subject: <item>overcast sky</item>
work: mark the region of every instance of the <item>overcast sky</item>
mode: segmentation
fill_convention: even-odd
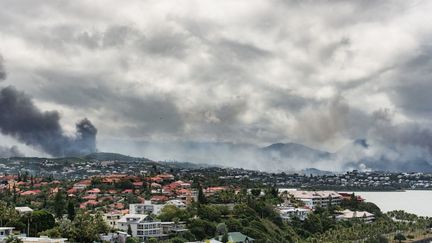
[[[416,136],[430,133],[432,113],[432,1],[356,1],[196,0],[169,1],[117,0],[2,0],[0,11],[0,53],[3,57],[7,78],[1,85],[11,85],[33,97],[36,105],[42,110],[56,110],[60,112],[62,125],[66,131],[72,133],[78,120],[86,116],[98,129],[99,150],[117,150],[112,141],[120,140],[125,143],[140,141],[160,142],[177,141],[248,143],[262,146],[277,142],[298,142],[317,148],[334,151],[354,139],[363,138],[405,143],[398,136]],[[424,141],[410,140],[406,143],[432,149],[430,137],[426,136]],[[15,139],[2,135],[0,144],[7,145],[16,143]]]

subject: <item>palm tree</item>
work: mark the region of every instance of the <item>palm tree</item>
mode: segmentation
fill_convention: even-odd
[[[405,240],[406,240],[406,238],[402,233],[398,233],[394,236],[394,240],[398,240],[399,242],[400,243]]]

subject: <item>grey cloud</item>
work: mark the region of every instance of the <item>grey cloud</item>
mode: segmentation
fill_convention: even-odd
[[[408,114],[414,116],[421,116],[427,118],[432,118],[432,108],[430,104],[432,103],[432,97],[430,93],[432,89],[432,46],[422,46],[418,51],[419,53],[401,65],[396,71],[397,74],[393,77],[394,81],[389,85],[391,90],[389,93],[392,100]]]
[[[0,158],[4,158],[17,157],[24,156],[24,154],[20,152],[17,146],[8,147],[0,146]]]
[[[270,57],[271,56],[271,52],[258,47],[251,44],[245,43],[240,43],[242,42],[232,40],[224,39],[219,42],[218,45],[225,50],[223,51],[225,55],[232,55],[234,60],[245,61],[249,61],[256,60],[260,58]]]
[[[157,55],[163,57],[174,57],[179,59],[183,58],[188,55],[188,51],[191,47],[188,43],[188,39],[189,37],[183,34],[166,32],[167,33],[161,32],[163,33],[154,33],[151,35],[147,35],[140,40],[138,44],[141,48],[145,55]]]
[[[6,72],[4,66],[4,60],[2,56],[0,54],[0,81],[5,80],[6,78]]]
[[[156,143],[160,140],[195,142],[222,142],[260,145],[285,141],[303,142],[308,145],[336,150],[345,143],[360,138],[370,140],[371,148],[378,150],[369,155],[365,151],[347,153],[346,160],[358,162],[369,156],[376,158],[383,157],[398,164],[415,157],[416,151],[426,158],[429,152],[430,108],[430,50],[426,45],[430,42],[431,30],[424,12],[432,7],[425,2],[419,2],[417,6],[407,1],[360,1],[356,2],[336,1],[268,1],[248,2],[243,7],[231,6],[220,11],[217,7],[209,10],[205,0],[198,3],[187,2],[173,9],[168,1],[158,5],[148,2],[127,2],[115,16],[109,16],[109,11],[92,11],[101,7],[98,3],[77,1],[60,6],[56,1],[38,1],[33,4],[6,0],[7,8],[0,10],[0,33],[5,40],[10,82],[34,97],[35,106],[56,107],[59,111],[54,123],[58,123],[60,112],[66,124],[84,115],[97,124],[101,137],[118,136],[133,141],[141,139]],[[255,168],[265,168],[266,160],[261,161],[250,163]],[[340,165],[341,161],[323,161],[320,166]],[[142,15],[125,9],[146,9],[147,15]],[[104,7],[116,8],[119,3],[112,1]],[[193,150],[189,147],[176,150],[183,154]],[[234,149],[224,148],[216,151],[230,153]],[[225,162],[236,156],[220,156]],[[0,79],[6,72],[0,67]],[[286,168],[292,167],[291,161],[286,161]],[[14,53],[13,48],[20,48],[18,54]],[[58,131],[63,135],[63,128],[59,126]]]
[[[42,71],[38,74],[45,80],[53,84],[39,90],[34,91],[38,96],[43,97],[48,100],[53,100],[57,103],[74,108],[84,107],[91,114],[96,114],[101,110],[105,111],[104,117],[98,118],[102,121],[108,118],[118,125],[124,128],[126,133],[131,136],[144,136],[154,133],[181,133],[183,129],[183,121],[176,105],[176,97],[161,93],[141,96],[133,90],[137,87],[124,85],[118,85],[110,79],[114,77],[92,76],[84,78],[68,73]],[[110,124],[107,124],[106,129],[110,129]]]

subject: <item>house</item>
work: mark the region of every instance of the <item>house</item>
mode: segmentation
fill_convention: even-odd
[[[27,214],[31,214],[33,211],[34,210],[29,207],[15,207],[15,209],[20,215]]]
[[[185,222],[177,222],[179,223],[173,222],[161,222],[162,230],[163,233],[168,235],[171,234],[176,234],[184,232],[189,230],[186,227],[186,226]]]
[[[165,173],[166,174],[161,174],[157,176],[163,180],[163,181],[167,181],[174,180],[175,177],[173,175]]]
[[[127,238],[131,236],[126,233],[127,232],[117,231],[116,232],[105,234],[107,235],[101,234],[100,233],[99,237],[102,242],[117,243],[126,243]]]
[[[182,209],[186,209],[187,206],[186,205],[182,200],[174,199],[172,200],[170,200],[165,203],[165,205],[172,205],[177,207],[178,208]]]
[[[305,205],[313,209],[317,207],[326,207],[332,205],[338,205],[340,204],[342,200],[342,196],[336,192],[334,191],[307,191],[295,190],[292,190],[288,191],[287,196],[293,196],[296,200],[303,201]]]
[[[218,192],[222,191],[227,190],[227,187],[220,186],[218,187],[209,187],[204,190],[204,192],[206,196],[210,196]]]
[[[353,197],[356,201],[361,202],[365,201],[365,198],[364,200],[361,196],[357,195],[353,194],[355,193],[348,193],[340,192],[338,193],[342,196],[343,200],[351,200]]]
[[[168,199],[168,197],[164,195],[155,195],[150,198],[152,199],[150,199],[152,203],[163,203],[167,201]]]
[[[229,232],[228,235],[228,242],[237,243],[250,243],[255,241],[254,239],[241,233],[242,232]],[[221,241],[223,236],[221,235],[214,238],[213,239],[220,241]]]
[[[39,189],[35,190],[32,190],[21,192],[20,195],[25,196],[37,195],[41,193],[41,190],[37,190]]]
[[[97,195],[102,192],[101,191],[99,188],[94,188],[92,189],[87,191],[86,194],[89,195]]]
[[[130,204],[129,207],[129,212],[132,214],[150,214],[159,215],[159,214],[161,210],[165,205],[159,204],[154,204],[150,201],[145,201],[144,203],[138,204]]]
[[[13,233],[14,227],[0,227],[0,242],[3,242],[3,240]]]
[[[117,221],[124,215],[121,212],[117,211],[113,211],[103,214],[103,218],[106,223],[112,228],[114,229],[117,228]]]
[[[87,188],[87,187],[91,185],[91,180],[82,180],[78,182],[73,185],[73,188],[77,190],[83,190]]]
[[[339,212],[339,215],[336,216],[336,220],[348,220],[357,219],[362,220],[368,223],[373,221],[375,219],[374,214],[370,213],[366,211],[352,211],[348,209]]]
[[[24,243],[64,243],[68,240],[65,238],[50,238],[45,236],[37,237],[28,237],[18,236],[19,239]],[[5,239],[12,235],[13,235],[13,233],[14,227],[0,227],[0,242],[5,242]]]
[[[161,222],[155,219],[149,215],[139,214],[126,214],[120,218],[117,222],[117,228],[121,230],[126,232],[130,229],[132,237],[139,237],[140,241],[144,241],[150,238],[159,238],[167,236],[163,232],[162,225],[161,227]]]
[[[44,236],[40,236],[42,237],[19,237],[22,241],[24,243],[63,243],[67,242],[67,239],[65,238],[51,238]]]
[[[278,207],[279,212],[282,219],[282,220],[286,221],[290,221],[293,217],[297,217],[298,218],[302,221],[304,221],[307,217],[311,210],[307,208],[286,207],[285,207]]]

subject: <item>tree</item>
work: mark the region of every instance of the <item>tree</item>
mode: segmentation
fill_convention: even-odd
[[[130,224],[128,225],[127,234],[132,236],[132,232],[133,233],[131,228]]]
[[[206,220],[198,219],[193,219],[188,223],[188,227],[187,227],[197,240],[201,240],[206,238],[209,237],[214,237],[216,229],[215,224]]]
[[[94,225],[95,223],[97,233],[108,233],[110,229],[109,225],[107,224],[103,218],[102,214],[99,212],[98,211],[94,217]]]
[[[62,237],[62,232],[61,232],[59,227],[53,227],[55,228],[49,229],[38,233],[40,234],[37,235],[42,236],[46,236],[52,238],[58,238]]]
[[[67,207],[68,218],[69,220],[73,220],[75,217],[76,212],[75,211],[75,207],[73,202],[71,201],[69,201]]]
[[[201,185],[199,185],[198,190],[198,203],[201,204],[206,204],[207,202],[207,200],[202,188]]]
[[[255,188],[251,190],[251,194],[255,197],[258,197],[261,193],[261,189],[259,188]]]
[[[158,243],[158,240],[155,238],[151,238],[145,242],[152,243]]]
[[[22,240],[16,236],[15,235],[11,235],[9,236],[5,239],[5,242],[8,243],[23,243],[23,240]]]
[[[55,225],[55,220],[52,214],[44,210],[37,210],[32,212],[31,218],[30,231],[30,235],[34,236],[38,235],[39,232],[47,230],[53,228]]]
[[[186,240],[180,237],[174,237],[176,238],[172,238],[170,242],[173,243],[185,243],[186,241]]]
[[[216,230],[217,235],[223,235],[228,232],[227,227],[225,223],[221,223],[217,225]]]
[[[54,201],[54,208],[55,216],[58,218],[62,218],[63,216],[64,211],[65,207],[65,201],[64,196],[62,191],[58,191],[55,196]]]
[[[72,228],[70,233],[74,235],[72,237],[75,241],[82,242],[92,242],[98,239],[99,238],[98,234],[103,232],[100,232],[101,230],[100,222],[94,217],[87,213],[80,211],[76,214],[76,215],[74,220],[73,220],[71,228]]]
[[[226,243],[229,241],[229,237],[227,232],[225,232],[222,237],[221,242]]]
[[[138,238],[132,237],[128,237],[126,241],[126,243],[139,243],[140,242]]]
[[[179,208],[173,205],[165,205],[161,210],[161,212],[158,217],[160,220],[165,222],[170,221],[174,221],[174,219],[185,220],[186,220],[190,217],[189,216],[186,210],[182,209]]]
[[[398,242],[401,243],[401,242],[406,240],[406,238],[402,233],[398,233],[394,236],[394,240],[400,241]]]

